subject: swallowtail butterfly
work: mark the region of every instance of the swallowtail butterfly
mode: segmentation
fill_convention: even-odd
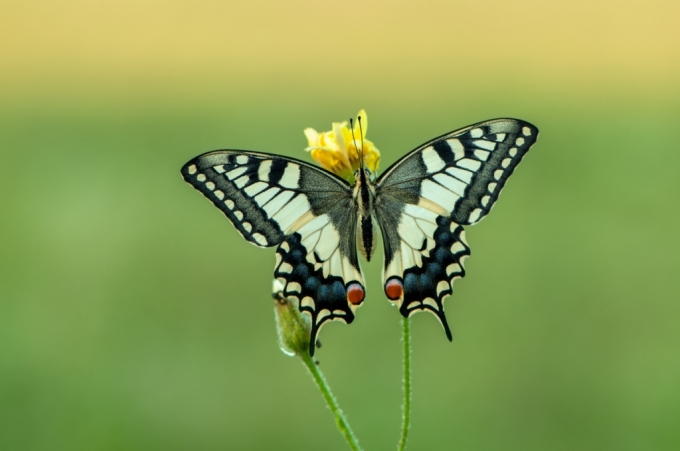
[[[357,169],[355,185],[351,185],[339,176],[301,160],[267,153],[238,150],[219,150],[206,153],[191,160],[181,169],[182,177],[222,211],[246,240],[259,247],[276,247],[275,286],[282,296],[296,300],[299,310],[311,316],[311,355],[320,328],[326,321],[337,320],[350,324],[365,295],[364,282],[358,258],[358,251],[369,261],[377,247],[377,229],[381,231],[384,250],[384,292],[406,318],[418,311],[431,311],[440,321],[449,340],[452,336],[444,312],[443,300],[451,294],[454,279],[465,276],[463,260],[470,255],[463,226],[475,224],[488,214],[510,175],[537,138],[538,130],[532,124],[516,119],[495,119],[478,123],[443,135],[425,143],[402,157],[377,178],[366,169]]]

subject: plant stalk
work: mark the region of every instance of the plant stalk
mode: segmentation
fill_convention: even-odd
[[[402,416],[401,436],[398,445],[398,451],[402,451],[405,449],[410,425],[410,413],[411,391],[411,348],[410,323],[408,318],[402,317],[402,331],[403,353],[403,393]]]
[[[328,385],[318,367],[310,355],[306,352],[299,354],[303,362],[312,376],[321,392],[335,418],[336,426],[347,441],[350,447],[354,451],[361,451],[358,442],[337,402],[332,394]]]

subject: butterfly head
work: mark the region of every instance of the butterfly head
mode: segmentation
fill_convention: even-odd
[[[366,184],[373,184],[376,178],[376,174],[369,169],[365,167],[363,168],[357,169],[354,173],[355,180],[360,181]]]

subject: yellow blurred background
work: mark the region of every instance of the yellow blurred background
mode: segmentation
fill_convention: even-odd
[[[244,148],[304,157],[304,127],[324,130],[366,108],[371,122],[369,137],[381,151],[383,168],[423,141],[474,122],[501,116],[522,118],[540,127],[541,137],[508,184],[489,219],[466,232],[473,256],[446,307],[455,342],[449,343],[431,314],[413,317],[413,420],[411,450],[651,450],[680,448],[680,244],[678,124],[680,117],[680,4],[676,1],[509,1],[337,2],[35,1],[4,0],[0,10],[0,450],[245,449],[338,450],[347,448],[304,367],[278,350],[270,293],[274,254],[245,243],[216,209],[180,179],[179,169],[189,158],[216,148]],[[321,333],[320,364],[366,450],[393,448],[400,422],[400,317],[382,295],[379,263],[364,264],[369,294],[353,325],[330,324]]]

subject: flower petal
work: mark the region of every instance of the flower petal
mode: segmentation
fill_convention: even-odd
[[[347,148],[347,144],[344,133],[347,129],[347,122],[345,121],[340,123],[334,122],[333,125],[333,136],[334,140],[337,144],[338,148],[338,157],[342,159],[343,163],[348,167],[351,167],[348,156]]]
[[[307,138],[308,142],[308,146],[311,147],[318,146],[319,144],[319,134],[315,129],[311,128],[305,128],[304,133]]]

